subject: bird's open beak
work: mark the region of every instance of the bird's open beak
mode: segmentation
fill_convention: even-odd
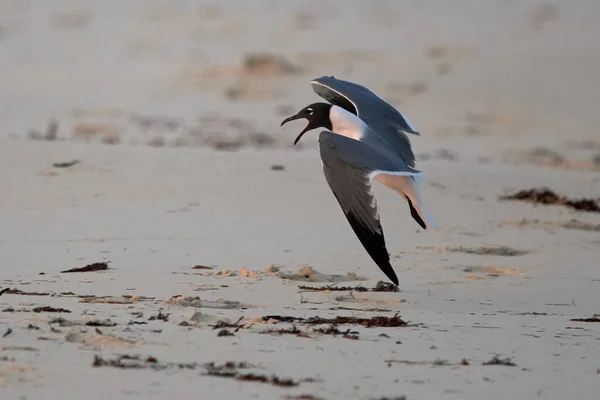
[[[302,118],[302,117],[296,114],[296,115],[291,116],[282,121],[281,125],[279,126],[282,126],[288,122]]]
[[[308,130],[312,129],[312,123],[309,119],[309,123],[307,125],[297,137],[294,142],[294,146],[295,145],[300,139]],[[294,115],[290,117],[289,117],[282,121],[281,125],[279,126],[283,126],[286,123],[291,121],[303,118],[305,118],[304,116]]]

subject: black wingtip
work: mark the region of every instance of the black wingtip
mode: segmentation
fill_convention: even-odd
[[[378,265],[379,267],[393,284],[397,286],[399,286],[399,281],[391,265],[388,262],[385,268],[380,265]]]
[[[407,198],[408,203],[410,208],[411,215],[415,220],[422,228],[426,230],[427,228],[425,223],[414,207],[410,199]]]
[[[364,247],[375,263],[391,282],[397,286],[399,285],[399,281],[395,272],[389,261],[389,257],[382,231],[378,233],[373,232],[364,226],[356,216],[351,213],[347,213],[346,216],[353,230]]]

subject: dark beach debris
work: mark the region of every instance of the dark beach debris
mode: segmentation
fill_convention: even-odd
[[[218,332],[217,337],[236,336],[232,332],[226,329],[223,329]]]
[[[298,337],[306,338],[310,338],[310,337],[306,332],[302,331],[299,329],[294,325],[293,324],[291,328],[277,329],[269,329],[262,332],[263,333],[268,334],[289,335],[294,335]]]
[[[400,396],[392,397],[387,397],[373,398],[370,400],[407,400],[407,397],[404,395]]]
[[[331,325],[326,328],[313,328],[311,332],[325,335],[340,336],[344,338],[356,340],[359,339],[359,332],[349,330],[348,328],[346,331],[341,331],[336,325]],[[308,332],[298,329],[296,325],[292,325],[292,328],[270,329],[260,332],[266,334],[289,335],[294,335],[298,337],[305,338],[311,338]]]
[[[47,312],[50,313],[71,313],[71,311],[63,308],[57,308],[49,306],[39,306],[41,307],[36,307],[31,310],[32,312],[37,313]]]
[[[158,314],[150,316],[147,321],[162,320],[163,322],[167,322],[169,318],[170,314],[170,313],[163,314],[162,311],[159,310]]]
[[[7,288],[0,290],[0,296],[1,296],[11,290],[10,288]]]
[[[579,322],[585,322],[596,323],[600,323],[600,314],[595,314],[591,317],[587,318],[578,318],[570,319],[570,321]]]
[[[331,325],[327,328],[317,328],[312,331],[315,332],[327,335],[331,335],[335,336],[340,335],[344,338],[355,340],[359,340],[359,332],[348,329],[344,332],[340,331],[338,327],[334,325]]]
[[[407,397],[404,395],[400,396],[392,397],[387,397],[371,398],[371,400],[407,400]]]
[[[295,322],[296,323],[304,321],[304,318],[289,316],[269,315],[268,315],[267,316],[263,316],[262,319],[264,321],[275,320],[279,322],[293,323]]]
[[[375,287],[370,289],[359,285],[353,287],[345,286],[335,286],[335,283],[330,285],[320,286],[313,286],[299,285],[298,288],[302,290],[313,291],[345,291],[368,292],[399,292],[400,290],[397,286],[391,283],[380,281],[378,281]]]
[[[211,266],[200,265],[196,265],[191,269],[198,270],[211,270],[214,268]]]
[[[298,386],[301,382],[297,382],[291,379],[284,379],[280,378],[275,375],[269,376],[250,373],[246,374],[241,374],[235,370],[228,371],[216,370],[209,370],[203,375],[234,379],[240,381],[253,382],[257,382],[269,384],[276,386],[285,387],[293,387]]]
[[[48,325],[57,324],[62,327],[68,327],[76,325],[80,325],[82,324],[78,321],[74,321],[68,320],[62,317],[54,317],[56,318],[52,318],[48,321]]]
[[[393,312],[394,310],[385,309],[379,308],[359,308],[349,307],[338,306],[334,307],[331,307],[326,310],[329,310],[336,311],[340,310],[349,311],[372,312]]]
[[[96,319],[96,320],[87,321],[85,324],[86,326],[95,327],[113,327],[118,325],[114,322],[109,319],[101,320]]]
[[[276,171],[282,171],[286,168],[282,165],[278,164],[273,164],[275,165],[271,165],[271,170]]]
[[[39,330],[41,329],[37,326],[32,324],[28,324],[26,328],[29,330]]]
[[[210,373],[211,372],[217,373],[221,372],[225,373],[234,372],[238,369],[256,368],[256,366],[250,364],[245,362],[237,362],[229,361],[222,364],[216,364],[215,362],[211,362],[204,365]]]
[[[449,362],[449,361],[438,358],[432,361],[421,361],[399,360],[385,360],[385,363],[389,366],[394,363],[398,364],[411,365],[421,365],[442,366],[466,366],[470,365],[469,361],[464,357],[460,362]]]
[[[109,269],[108,264],[111,261],[107,262],[98,262],[86,265],[83,267],[74,268],[67,270],[61,271],[61,273],[66,273],[87,272],[92,272],[108,270]]]
[[[144,321],[138,321],[130,320],[127,325],[147,325],[148,323]]]
[[[511,367],[518,366],[509,358],[501,359],[497,356],[495,356],[490,360],[481,364],[484,365],[492,365],[511,366]]]
[[[228,320],[221,320],[217,321],[215,325],[210,325],[213,329],[213,330],[217,329],[234,328],[236,328],[234,332],[238,332],[240,329],[244,327],[244,325],[239,323],[244,319],[244,317],[240,317],[235,323],[233,323]]]
[[[5,338],[11,334],[12,334],[13,330],[10,328],[9,327],[3,335],[3,338]]]
[[[81,326],[98,327],[113,327],[118,325],[109,319],[101,320],[98,319],[87,321],[68,320],[64,318],[60,317],[49,319],[48,323],[51,325],[56,324],[61,327]]]
[[[205,375],[231,377],[237,377],[240,369],[255,368],[259,367],[245,362],[237,362],[229,361],[219,366],[213,362],[205,363],[192,362],[187,363],[162,362],[152,356],[131,355],[124,354],[118,355],[113,358],[104,358],[95,354],[92,367],[110,367],[122,369],[149,369],[158,371],[169,369],[185,369],[189,370],[206,369]]]
[[[264,375],[247,374],[243,375],[237,376],[237,380],[244,381],[257,381],[265,383],[269,383],[275,386],[286,387],[294,387],[299,385],[299,383],[294,381],[291,379],[284,379],[280,378],[273,374],[271,377],[267,377]]]
[[[72,161],[63,162],[53,163],[53,167],[58,168],[68,168],[77,164],[81,163],[81,161],[79,160],[70,160]]]
[[[378,281],[375,287],[369,291],[374,292],[400,292],[400,291],[399,287],[393,284],[388,282]]]
[[[303,394],[299,395],[286,395],[281,399],[286,400],[324,400],[323,398],[317,397],[311,394]]]
[[[332,325],[361,325],[367,328],[378,327],[405,327],[409,325],[396,314],[393,317],[377,316],[369,318],[363,318],[340,316],[333,318],[312,317],[305,320],[305,323],[311,325],[327,324]]]
[[[17,295],[34,296],[47,296],[51,295],[51,293],[45,292],[39,292],[35,291],[31,292],[23,291],[19,289],[11,289],[6,293],[9,294]]]
[[[98,355],[95,355],[92,365],[94,367],[110,367],[122,369],[142,369],[163,370],[169,368],[190,369],[192,370],[202,366],[197,363],[188,363],[190,364],[183,363],[179,364],[175,363],[161,363],[155,358],[151,356],[145,357],[138,355],[119,355],[112,359],[104,358]]]
[[[19,295],[40,296],[46,296],[50,295],[50,293],[42,292],[29,292],[23,291],[19,289],[14,289],[8,288],[3,290],[1,293],[4,294]]]
[[[403,327],[408,326],[408,323],[401,319],[397,312],[393,317],[377,316],[369,318],[364,318],[341,316],[337,316],[333,318],[322,318],[317,316],[315,317],[305,318],[286,316],[271,315],[262,317],[263,321],[274,320],[281,322],[287,322],[300,323],[310,325],[319,325],[323,324],[332,325],[361,325],[368,328],[377,327]]]
[[[267,376],[269,375],[250,373],[240,373],[240,369],[252,368],[256,368],[256,367],[246,363],[240,363],[228,362],[222,365],[217,365],[214,363],[205,364],[206,371],[203,375],[234,379],[240,381],[264,383],[282,387],[293,387],[297,386],[302,382],[315,381],[310,378],[299,381],[295,381],[291,379],[284,379],[280,378],[275,375]]]
[[[513,194],[504,196],[499,196],[500,200],[516,200],[543,204],[552,205],[562,205],[581,211],[596,212],[600,212],[600,206],[596,200],[590,199],[585,199],[571,200],[563,196],[559,196],[548,188],[535,188],[528,190],[523,190]]]
[[[485,246],[474,248],[468,248],[461,246],[458,247],[450,248],[449,251],[454,252],[460,252],[469,254],[482,255],[510,256],[517,256],[524,255],[529,253],[529,251],[516,249],[506,246],[497,246],[491,247]]]

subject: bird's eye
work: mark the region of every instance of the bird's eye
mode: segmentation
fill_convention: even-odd
[[[312,115],[313,113],[313,109],[311,108],[309,108],[306,110],[309,115]]]

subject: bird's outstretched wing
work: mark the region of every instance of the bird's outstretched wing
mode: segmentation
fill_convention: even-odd
[[[319,137],[319,146],[325,177],[331,189],[353,230],[364,247],[374,261],[384,273],[394,284],[398,285],[398,279],[391,265],[378,212],[377,203],[372,191],[371,181],[373,176],[381,172],[391,172],[397,175],[418,176],[420,172],[381,154],[381,152],[366,143],[346,137],[327,131],[322,131]]]
[[[356,115],[367,124],[378,137],[391,148],[411,167],[415,167],[415,159],[408,134],[420,135],[409,120],[397,109],[371,90],[361,85],[328,76],[324,76],[311,81],[312,88],[317,94],[332,104],[339,106]]]

